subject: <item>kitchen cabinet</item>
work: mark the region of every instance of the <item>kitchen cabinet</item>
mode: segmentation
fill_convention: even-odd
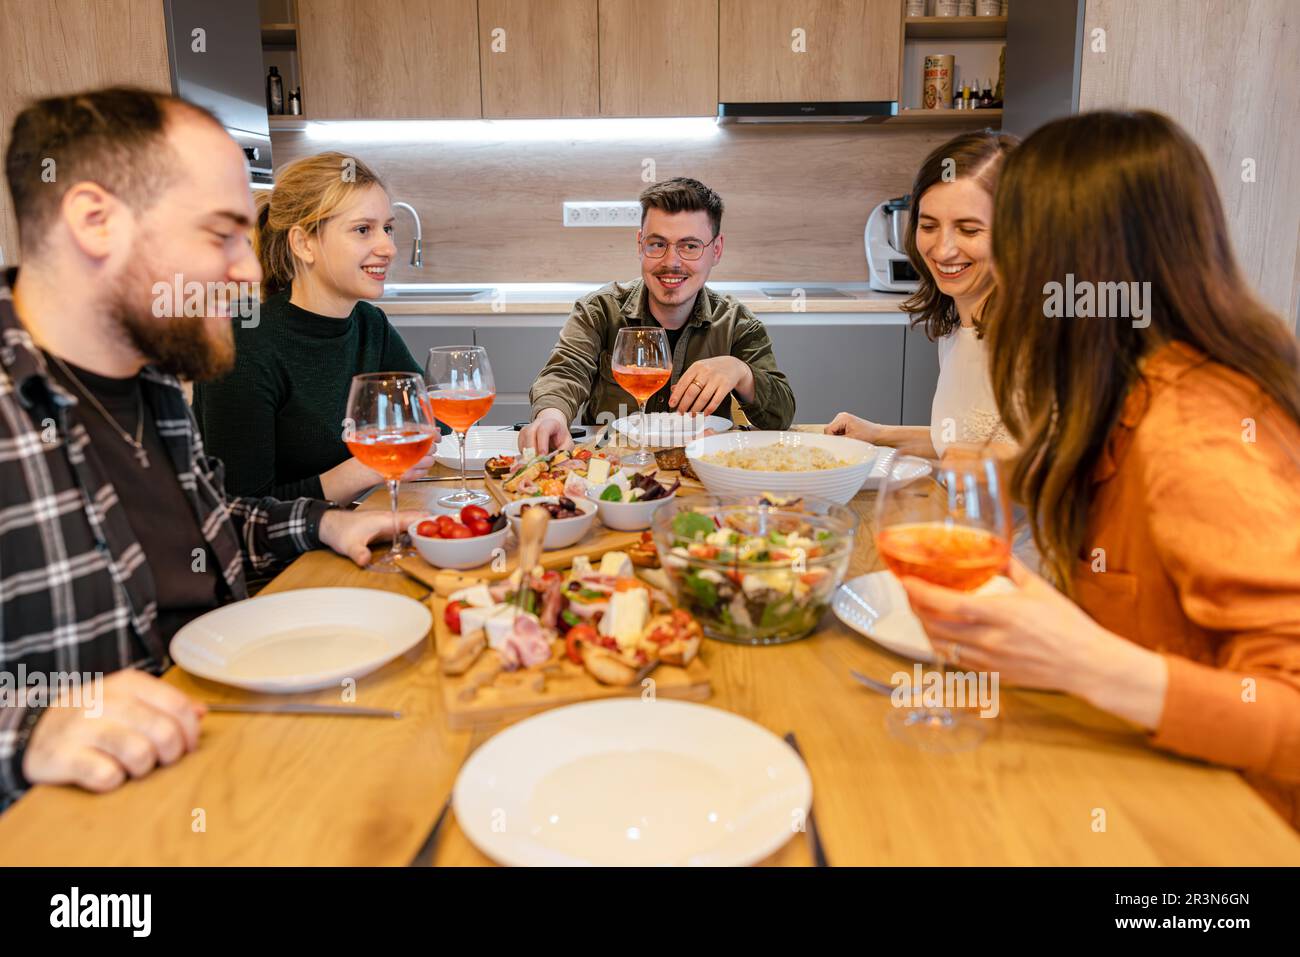
[[[478,0],[478,46],[481,75],[483,117],[494,118],[593,117],[599,114],[597,0]]]
[[[779,369],[787,376],[796,398],[796,423],[829,423],[838,412],[846,411],[882,424],[899,424],[903,384],[904,328],[900,323],[819,323],[814,319],[785,323],[763,316]]]
[[[171,88],[163,5],[155,0],[6,0],[3,11],[4,22],[0,32],[0,138],[6,141],[16,115],[35,98],[124,83],[168,93]],[[0,262],[13,264],[19,260],[17,228],[8,190],[0,190]]]
[[[929,340],[923,327],[908,327],[906,332],[903,376],[902,425],[929,425],[931,420],[931,410],[939,372],[937,344]]]
[[[478,118],[482,115],[479,82],[476,0],[388,0],[380,7],[366,0],[304,0],[298,4],[298,40],[306,111],[312,119]]]
[[[903,5],[897,0],[720,0],[719,99],[724,102],[805,102],[897,100],[899,88]]]
[[[718,97],[718,0],[600,0],[599,11],[600,115],[611,117],[716,116]]]

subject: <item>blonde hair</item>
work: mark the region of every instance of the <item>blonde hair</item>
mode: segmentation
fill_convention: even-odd
[[[374,185],[386,188],[378,176],[361,160],[341,152],[331,151],[296,160],[284,168],[277,177],[273,190],[259,194],[256,201],[258,214],[254,238],[254,247],[263,271],[262,291],[263,299],[290,288],[297,266],[289,241],[290,230],[297,225],[310,234],[317,234],[322,227],[356,191]]]

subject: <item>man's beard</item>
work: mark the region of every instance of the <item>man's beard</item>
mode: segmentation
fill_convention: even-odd
[[[201,316],[183,316],[183,302],[173,302],[172,315],[155,316],[152,297],[145,304],[134,301],[139,291],[152,288],[154,271],[144,266],[139,268],[129,267],[115,284],[109,313],[135,350],[152,366],[185,380],[202,381],[220,378],[234,367],[233,330],[229,324],[222,325],[218,333],[208,329],[209,320]],[[144,264],[145,260],[137,255],[132,261]]]

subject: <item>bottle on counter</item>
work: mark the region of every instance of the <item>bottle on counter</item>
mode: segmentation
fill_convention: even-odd
[[[285,111],[284,104],[283,81],[276,66],[271,66],[267,79],[267,110],[269,115],[283,115]]]
[[[301,96],[301,88],[299,87],[289,94],[289,115],[302,115]]]
[[[992,82],[991,78],[986,81],[983,89],[980,95],[979,108],[991,108],[993,104]]]

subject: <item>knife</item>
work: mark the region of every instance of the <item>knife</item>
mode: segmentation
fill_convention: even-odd
[[[401,712],[378,708],[293,702],[258,704],[245,704],[205,702],[209,711],[221,713],[311,714],[322,715],[335,715],[365,717],[383,717],[397,719],[401,718]]]

